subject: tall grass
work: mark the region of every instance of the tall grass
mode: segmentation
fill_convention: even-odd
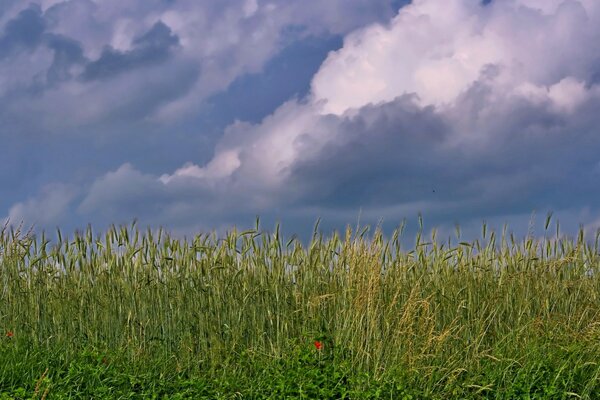
[[[401,377],[432,395],[457,386],[479,396],[515,385],[520,373],[527,377],[523,384],[532,386],[531,377],[544,376],[575,396],[592,397],[600,385],[600,274],[599,241],[585,242],[582,231],[572,240],[547,231],[543,238],[528,237],[518,242],[512,235],[489,232],[484,224],[481,238],[469,243],[417,236],[413,249],[402,249],[402,227],[386,237],[380,231],[352,230],[326,238],[317,233],[306,246],[296,240],[283,240],[278,227],[270,234],[257,229],[241,232],[234,230],[224,236],[202,234],[188,240],[174,239],[161,230],[142,232],[135,227],[114,227],[98,236],[91,229],[67,239],[59,233],[52,243],[46,236],[36,237],[6,228],[0,232],[0,329],[13,337],[0,339],[0,350],[22,355],[47,352],[67,363],[89,349],[113,354],[142,371],[157,369],[190,377],[229,374],[251,374],[246,359],[275,363],[309,349],[313,340],[320,340],[331,363],[344,363],[352,373],[362,373],[375,381]],[[18,380],[6,364],[0,372],[0,385],[12,385]],[[48,367],[30,368],[31,381]]]

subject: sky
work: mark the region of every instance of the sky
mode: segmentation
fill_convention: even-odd
[[[568,234],[583,224],[590,233],[600,226],[600,2],[596,0],[300,0],[127,0],[1,0],[0,11],[0,220],[44,230],[77,230],[89,224],[99,230],[137,220],[140,226],[163,227],[177,235],[252,226],[257,214],[268,228],[279,221],[287,231],[306,236],[320,217],[322,229],[343,229],[347,225],[381,224],[389,230],[406,220],[413,226],[420,212],[428,226],[450,234],[458,223],[465,232],[478,233],[484,220],[494,228],[506,223],[517,232],[528,232],[552,211]]]

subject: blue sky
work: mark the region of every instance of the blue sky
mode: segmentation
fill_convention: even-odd
[[[99,229],[137,219],[142,226],[163,226],[177,234],[251,225],[258,214],[268,226],[279,220],[289,232],[306,234],[319,216],[327,229],[382,221],[389,228],[423,213],[426,223],[450,234],[458,222],[467,233],[479,231],[483,219],[498,227],[505,222],[525,233],[533,211],[539,220],[552,210],[569,233],[583,223],[592,232],[600,226],[600,3],[596,0],[511,0],[480,2],[473,0],[304,0],[229,0],[209,2],[190,0],[3,0],[0,7],[0,219],[53,231],[57,225],[68,231],[91,224]]]

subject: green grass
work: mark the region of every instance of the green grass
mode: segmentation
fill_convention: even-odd
[[[313,398],[450,399],[454,398],[531,399],[600,398],[600,265],[598,236],[593,243],[584,242],[583,231],[573,240],[549,233],[538,239],[528,237],[518,243],[512,236],[483,230],[481,238],[471,243],[427,240],[419,234],[413,249],[401,249],[401,228],[387,238],[379,232],[347,232],[327,238],[317,234],[307,246],[296,240],[284,240],[277,229],[270,234],[256,230],[230,233],[221,238],[212,233],[185,240],[171,238],[163,232],[141,232],[134,226],[111,229],[103,235],[94,235],[90,229],[69,239],[59,236],[54,242],[4,228],[0,235],[0,398],[226,398]]]

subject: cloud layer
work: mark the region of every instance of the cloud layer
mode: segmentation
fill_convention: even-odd
[[[82,185],[77,193],[60,198],[43,189],[37,196],[11,206],[9,217],[31,219],[37,203],[51,196],[52,215],[70,215],[71,220],[125,222],[135,217],[150,225],[163,225],[184,232],[248,221],[256,213],[302,225],[320,215],[334,224],[353,223],[360,211],[371,223],[381,217],[396,222],[421,212],[438,224],[469,223],[483,219],[510,220],[536,209],[549,210],[592,223],[599,219],[600,139],[600,85],[600,3],[594,0],[510,0],[479,4],[470,0],[448,0],[442,9],[437,0],[415,0],[388,19],[381,19],[383,12],[362,2],[344,6],[336,2],[318,3],[310,12],[290,2],[264,4],[247,0],[224,10],[212,10],[215,22],[233,18],[241,30],[222,35],[218,25],[199,35],[197,20],[185,14],[174,15],[171,7],[151,5],[143,29],[126,18],[131,8],[115,3],[91,14],[100,19],[117,15],[123,20],[101,47],[102,28],[90,35],[89,46],[77,45],[65,31],[48,34],[45,25],[28,23],[28,31],[18,28],[24,19],[49,18],[50,11],[37,6],[19,12],[6,22],[3,39],[11,41],[4,57],[11,60],[45,43],[50,64],[37,105],[41,107],[67,90],[94,101],[78,115],[78,125],[93,119],[123,119],[129,112],[162,124],[200,107],[203,99],[227,86],[237,75],[258,70],[276,50],[277,43],[271,41],[272,31],[281,35],[282,27],[263,14],[274,13],[310,32],[326,29],[345,34],[342,48],[329,54],[312,80],[309,95],[288,100],[260,122],[236,122],[228,126],[205,164],[188,159],[169,171],[145,172],[128,162]],[[161,73],[163,64],[187,79],[179,87]],[[163,98],[141,101],[149,79]],[[103,84],[107,80],[120,83],[124,90]],[[51,82],[64,82],[54,95]],[[354,18],[332,18],[346,12]],[[92,7],[89,2],[80,1],[78,7]],[[182,10],[194,6],[182,1]],[[43,127],[54,126],[46,120]]]

